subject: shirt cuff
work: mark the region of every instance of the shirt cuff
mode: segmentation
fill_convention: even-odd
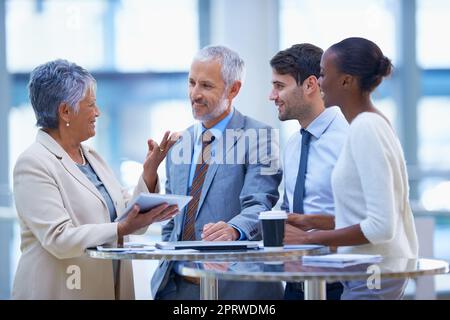
[[[239,232],[239,238],[237,239],[238,241],[242,240],[246,240],[247,238],[245,234],[241,229],[236,226],[232,224],[230,224],[231,226]]]

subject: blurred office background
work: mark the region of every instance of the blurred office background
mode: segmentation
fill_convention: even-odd
[[[36,131],[34,115],[27,96],[28,73],[37,65],[56,58],[65,58],[85,67],[92,72],[98,83],[97,101],[102,113],[98,123],[96,137],[89,141],[105,158],[125,186],[132,187],[137,180],[146,151],[146,140],[150,137],[160,140],[165,130],[179,131],[193,123],[187,93],[187,76],[191,60],[197,50],[206,44],[224,44],[239,52],[246,62],[248,75],[235,105],[243,112],[280,129],[282,147],[298,125],[294,122],[279,124],[275,107],[269,100],[271,70],[268,62],[275,53],[296,43],[309,42],[325,48],[349,36],[365,36],[377,43],[387,56],[391,57],[396,68],[394,75],[377,90],[374,103],[392,120],[401,139],[408,165],[414,214],[420,222],[419,231],[423,247],[422,255],[450,260],[450,133],[448,127],[450,116],[450,42],[445,40],[450,29],[450,1],[439,0],[163,0],[0,0],[0,299],[8,299],[19,255],[19,231],[12,196],[12,169],[19,154],[34,141]],[[426,286],[432,293],[424,298],[450,298],[450,276],[444,275],[431,280]],[[159,226],[153,226],[147,236],[151,239],[158,239]],[[413,282],[407,292],[413,297],[416,286]],[[161,177],[164,181],[164,170],[160,167]]]

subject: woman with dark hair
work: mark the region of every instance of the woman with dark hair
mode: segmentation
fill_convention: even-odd
[[[335,205],[336,229],[307,232],[299,231],[299,243],[316,243],[339,247],[339,252],[351,253],[379,254],[385,257],[410,258],[417,258],[418,246],[413,217],[408,200],[409,188],[405,161],[400,143],[389,121],[372,103],[371,93],[392,70],[392,64],[375,43],[363,38],[348,38],[330,47],[324,54],[321,61],[321,75],[319,80],[326,106],[339,105],[345,117],[350,124],[349,136],[341,152],[332,175],[332,183]],[[343,283],[344,287],[343,299],[400,299],[403,295],[407,280],[382,280],[380,289],[369,289],[365,281],[347,281]]]

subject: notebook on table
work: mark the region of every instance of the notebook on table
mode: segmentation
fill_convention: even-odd
[[[170,250],[193,249],[203,251],[207,250],[211,250],[215,251],[220,250],[229,250],[231,251],[236,250],[240,250],[259,249],[259,241],[175,241],[173,242],[159,242],[155,244],[155,248],[163,250]]]

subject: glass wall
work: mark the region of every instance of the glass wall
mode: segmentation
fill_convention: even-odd
[[[6,0],[7,54],[8,68],[10,72],[28,72],[39,64],[58,58],[63,58],[74,61],[88,69],[98,69],[102,67],[104,47],[102,21],[108,5],[106,1],[98,0],[87,1],[65,0],[60,1],[56,0],[41,1],[27,0]]]
[[[450,116],[450,43],[441,37],[450,29],[450,21],[447,16],[450,11],[450,2],[442,0],[417,0],[417,43],[418,63],[421,68],[425,70],[425,75],[422,80],[423,84],[422,95],[418,107],[418,131],[419,135],[418,148],[418,156],[421,168],[425,171],[419,188],[421,204],[427,210],[435,210],[439,212],[450,212],[449,196],[450,192],[450,137],[448,127],[448,120]],[[440,228],[447,238],[450,236],[450,219],[442,216],[439,221]],[[449,241],[435,240],[443,246]],[[450,246],[446,245],[445,250],[435,249],[442,251],[450,252]]]
[[[198,49],[198,26],[197,1],[190,0],[186,1],[172,0],[157,1],[139,0],[129,0],[122,2],[117,11],[115,24],[121,28],[117,28],[115,47],[117,53],[116,68],[121,71],[160,71],[164,72],[173,71],[186,71],[189,67],[192,57]]]
[[[145,156],[148,138],[160,139],[165,130],[179,131],[193,123],[187,96],[187,74],[190,62],[199,46],[199,0],[6,0],[7,64],[12,80],[11,96],[12,106],[9,116],[9,140],[11,170],[20,153],[35,140],[36,131],[34,114],[28,100],[26,87],[30,70],[40,64],[60,57],[76,62],[91,71],[98,81],[97,99],[102,113],[98,123],[96,137],[87,142],[95,147],[110,165],[125,186],[132,187],[141,171],[141,164]],[[417,63],[422,72],[421,93],[417,108],[417,123],[410,123],[418,130],[417,153],[419,163],[418,200],[426,212],[431,212],[438,216],[435,238],[435,256],[450,260],[450,224],[444,212],[450,212],[450,137],[447,123],[450,116],[450,44],[445,39],[445,32],[450,29],[450,2],[443,0],[417,0]],[[296,43],[309,42],[326,49],[334,43],[350,36],[361,36],[374,40],[396,66],[399,54],[395,14],[399,0],[279,0],[279,48],[284,49]],[[395,125],[402,116],[393,99],[394,86],[392,78],[382,84],[375,94],[375,103]],[[281,137],[284,142],[299,125],[291,121],[283,124]],[[450,290],[450,284],[439,280],[438,285]],[[158,173],[163,181],[165,173],[163,165]],[[17,238],[12,247],[18,248]]]
[[[418,167],[409,175],[418,181],[418,199],[411,199],[417,210],[435,218],[436,225],[434,253],[436,257],[450,260],[450,246],[448,242],[450,235],[450,137],[448,127],[450,116],[450,44],[442,37],[450,28],[450,2],[443,0],[416,0],[416,34],[417,64],[421,71],[421,90],[417,108],[417,123],[409,123],[408,126],[417,126],[417,149]],[[365,37],[377,43],[385,54],[391,58],[395,67],[399,57],[396,23],[396,13],[400,9],[398,0],[370,0],[366,1],[350,0],[335,1],[331,0],[280,0],[280,50],[297,43],[310,42],[325,49],[344,38],[358,36]],[[403,115],[396,104],[393,93],[395,88],[393,79],[387,79],[374,94],[374,102],[386,115],[393,124],[397,124]],[[291,122],[283,125],[282,135],[285,140],[298,128],[298,124]],[[450,291],[450,282],[446,276],[435,282],[439,290]],[[401,70],[394,70],[395,78]],[[405,112],[414,112],[413,107]]]
[[[450,7],[450,2],[445,0],[417,0],[417,44],[418,64],[423,68],[431,68],[435,69],[450,68],[450,42],[443,39],[450,28],[450,21],[449,17]]]
[[[371,0],[367,1],[349,0],[334,1],[330,0],[304,0],[300,1],[294,0],[281,0],[280,5],[280,49],[284,49],[298,43],[311,43],[320,47],[325,50],[332,45],[348,37],[365,37],[377,43],[386,55],[392,59],[394,64],[396,60],[395,35],[395,19],[392,7],[395,1],[385,0]],[[392,97],[385,95],[383,88],[387,86],[384,82],[374,94],[376,99],[375,103],[386,115],[392,123],[396,123],[394,102]],[[282,137],[285,141],[298,127],[295,122],[290,121],[282,124]]]
[[[395,22],[392,10],[393,1],[385,0],[370,0],[366,1],[350,0],[335,1],[331,0],[304,0],[300,1],[294,0],[282,0],[280,4],[280,46],[284,48],[296,43],[310,42],[324,49],[345,38],[359,36],[368,38],[380,45],[385,54],[396,61],[395,41]]]
[[[88,1],[70,0],[8,0],[6,4],[7,50],[8,69],[11,73],[23,74],[22,79],[27,79],[29,72],[38,65],[53,59],[62,58],[75,62],[91,71],[97,77],[98,85],[97,101],[102,113],[99,122],[97,136],[86,142],[97,148],[124,182],[129,180],[128,166],[122,166],[123,161],[141,162],[145,157],[148,138],[161,139],[164,130],[179,130],[191,123],[190,106],[187,100],[187,87],[185,78],[192,58],[198,49],[199,39],[197,0],[175,0],[157,1],[135,0],[92,0]],[[10,163],[14,164],[18,155],[34,140],[36,131],[34,116],[26,95],[26,80],[22,80],[14,92],[18,93],[12,97],[14,110],[10,113]],[[127,95],[120,95],[120,90],[127,90]]]
[[[11,108],[9,115],[10,180],[12,185],[12,170],[17,158],[35,139],[36,134],[35,117],[27,96],[27,84],[30,71],[39,64],[59,58],[75,62],[89,70],[97,80],[97,100],[101,113],[97,123],[97,135],[84,143],[93,146],[113,169],[125,187],[134,187],[142,170],[142,164],[147,151],[147,139],[160,140],[166,130],[181,131],[193,122],[187,95],[187,75],[191,60],[199,48],[198,0],[171,0],[159,1],[137,0],[6,0],[6,34],[7,66],[11,76]],[[0,261],[10,261],[12,275],[8,275],[11,286],[19,255],[19,228],[14,224],[14,238],[10,244],[11,257],[3,251]],[[0,283],[0,299],[10,291],[6,283]],[[160,179],[164,184],[165,174],[164,165],[159,170]],[[157,238],[158,226],[152,227]]]

